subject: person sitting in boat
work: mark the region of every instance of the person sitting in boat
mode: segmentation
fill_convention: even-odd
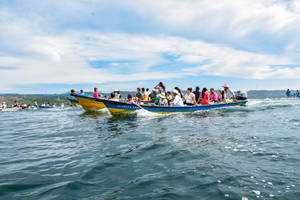
[[[94,90],[93,97],[95,98],[99,98],[98,90],[99,89],[95,87]]]
[[[111,93],[110,97],[109,95],[109,100],[114,101],[118,101],[120,100],[116,98],[115,93]]]
[[[192,91],[192,88],[188,88],[186,91],[186,93],[183,99],[184,99],[184,103],[187,105],[197,105],[197,104],[196,100],[195,95]]]
[[[148,96],[149,97],[151,93],[148,87],[146,90],[147,97]]]
[[[115,94],[116,99],[120,99],[120,93],[119,89],[115,89],[114,92],[114,96]]]
[[[221,88],[219,91],[218,101],[221,102],[226,102],[226,98],[224,90]]]
[[[162,106],[168,106],[168,102],[167,98],[165,94],[165,92],[160,94],[159,95],[159,105]]]
[[[50,104],[49,101],[46,105],[47,107],[51,105]]]
[[[2,108],[5,109],[6,109],[7,105],[6,106],[6,102],[3,102],[2,104]]]
[[[141,101],[145,102],[149,101],[149,97],[146,91],[145,92],[145,88],[142,88],[142,96]]]
[[[126,101],[126,103],[131,104],[136,104],[134,100],[133,102],[133,98],[131,94],[128,94],[127,98],[129,99]]]
[[[201,87],[197,86],[195,91],[193,91],[193,92],[195,96],[196,101],[200,100],[199,99],[199,98],[201,91],[200,93],[200,88]],[[199,102],[196,103],[198,104]]]
[[[182,99],[184,96],[183,94],[179,87],[178,87],[173,88],[179,92],[179,95]]]
[[[230,89],[228,84],[224,84],[223,86],[225,95],[226,97],[226,99],[235,99],[235,95],[233,91],[233,90]]]
[[[71,95],[70,93],[71,96],[75,96],[76,94],[75,90],[73,88],[71,91]]]
[[[84,95],[84,92],[81,88],[80,93],[82,95]]]
[[[209,94],[207,88],[203,88],[199,98],[200,98],[201,102],[202,105],[206,105],[209,104]]]
[[[299,97],[300,95],[299,90],[296,91],[296,96]]]
[[[173,96],[172,96],[170,91],[168,91],[166,97],[167,95],[168,104],[171,104],[169,103],[173,100]]]
[[[12,107],[19,107],[19,104],[17,100],[14,101],[14,106]]]
[[[178,90],[174,89],[173,91],[173,95],[174,99],[171,103],[170,106],[184,106],[184,104],[182,98],[180,96],[180,92]]]
[[[290,97],[291,95],[291,90],[289,89],[287,89],[286,94],[287,97]]]
[[[157,94],[160,94],[166,91],[166,89],[163,83],[161,82],[160,82],[153,88],[158,90]]]
[[[135,95],[138,100],[141,100],[142,98],[141,88],[137,88],[137,92],[136,95]]]
[[[37,100],[34,100],[33,105],[33,106],[37,107],[35,106],[38,106]]]
[[[152,96],[151,101],[152,105],[158,105],[159,103],[159,97],[156,92],[157,91],[153,91],[151,95]]]
[[[210,102],[214,102],[214,103],[218,102],[218,96],[216,92],[215,93],[214,88],[212,88],[210,89],[209,98]]]

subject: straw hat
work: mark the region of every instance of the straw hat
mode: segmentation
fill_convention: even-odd
[[[166,99],[165,93],[161,93],[160,95],[159,93],[159,97],[164,99],[165,97]]]
[[[119,92],[119,89],[115,89],[114,91]]]
[[[229,88],[229,85],[228,84],[224,84],[223,87],[225,88]]]
[[[174,93],[178,95],[179,95],[179,91],[175,89],[174,88],[173,93]]]

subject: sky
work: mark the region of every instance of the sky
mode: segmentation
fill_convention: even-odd
[[[163,81],[169,91],[176,86],[183,89],[196,86],[219,89],[225,82],[235,89],[271,89],[300,88],[300,0],[142,0],[0,0],[0,93],[63,93],[72,89],[90,91],[97,86],[101,91],[108,92],[115,89],[133,90],[137,87],[153,88],[159,81]]]

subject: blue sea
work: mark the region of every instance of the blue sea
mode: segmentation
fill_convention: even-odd
[[[265,92],[249,95],[249,104],[245,107],[237,107],[183,114],[162,115],[139,111],[131,115],[119,117],[113,117],[106,111],[87,113],[80,108],[57,108],[53,109],[11,112],[0,112],[0,200],[23,199],[54,200],[65,199],[96,200],[125,199],[162,199],[214,200],[287,199],[296,200],[300,198],[300,99],[275,96]]]

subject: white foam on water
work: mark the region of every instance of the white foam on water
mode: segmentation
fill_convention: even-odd
[[[256,190],[251,190],[258,196],[262,193],[260,191]]]
[[[248,198],[246,197],[242,197],[242,200],[248,200]]]

